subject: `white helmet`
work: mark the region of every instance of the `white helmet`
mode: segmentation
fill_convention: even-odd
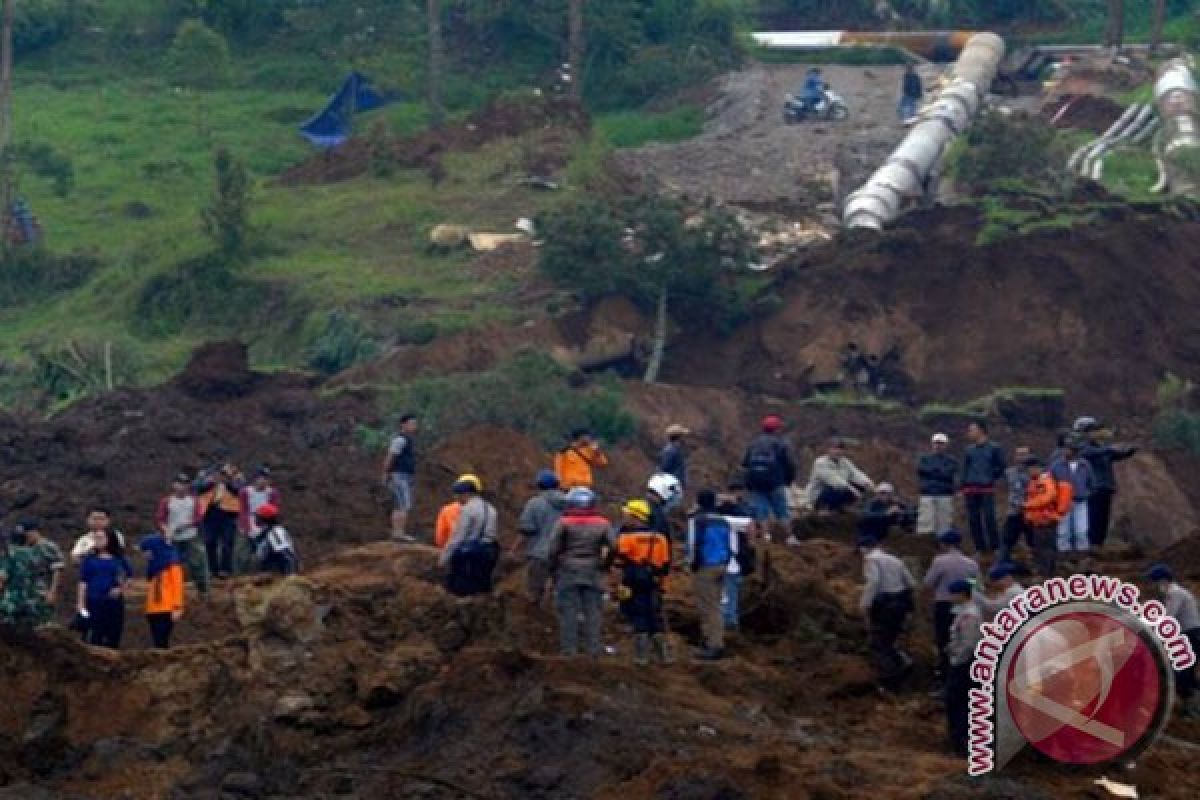
[[[665,473],[656,473],[649,478],[647,485],[647,490],[653,493],[663,501],[665,507],[669,509],[675,507],[683,501],[683,489],[678,479],[672,475]]]

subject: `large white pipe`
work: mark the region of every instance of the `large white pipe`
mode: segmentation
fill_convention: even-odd
[[[1164,167],[1167,187],[1172,194],[1194,194],[1198,188],[1194,168],[1188,169],[1181,166],[1182,157],[1186,152],[1194,159],[1200,156],[1200,115],[1197,86],[1189,60],[1173,58],[1161,67],[1155,86],[1155,100],[1162,122],[1162,131],[1160,157]]]
[[[847,228],[867,228],[880,230],[897,218],[910,198],[918,196],[951,142],[968,127],[971,119],[981,106],[1005,53],[1005,44],[1002,38],[992,33],[979,33],[969,37],[953,69],[950,81],[881,168],[858,190],[849,196],[842,217]]]

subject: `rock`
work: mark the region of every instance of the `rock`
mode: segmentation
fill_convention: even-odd
[[[316,703],[311,696],[298,692],[292,692],[282,696],[276,701],[273,711],[274,718],[281,720],[295,720],[316,708]]]
[[[220,790],[223,795],[231,795],[235,797],[256,798],[263,795],[263,782],[259,775],[251,772],[233,772],[226,775],[221,783]]]
[[[235,598],[235,612],[242,628],[259,628],[263,633],[274,635],[287,642],[312,643],[319,637],[324,629],[323,619],[329,608],[317,604],[316,587],[311,581],[299,576],[289,576],[283,580],[265,587],[248,587],[238,592]]]

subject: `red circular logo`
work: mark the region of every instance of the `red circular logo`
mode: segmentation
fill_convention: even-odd
[[[1023,737],[1042,753],[1061,762],[1076,764],[1098,764],[1116,759],[1140,745],[1157,721],[1165,694],[1158,657],[1140,633],[1115,616],[1095,611],[1079,611],[1063,614],[1036,627],[1022,643],[1010,662],[1005,684],[1012,720]]]

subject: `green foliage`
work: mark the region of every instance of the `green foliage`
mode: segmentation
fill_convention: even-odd
[[[99,261],[94,256],[81,253],[59,256],[53,254],[41,247],[22,246],[0,249],[0,308],[8,308],[46,299],[54,294],[76,288],[84,284],[100,266]]]
[[[553,280],[593,298],[609,294],[624,294],[646,309],[654,307],[664,287],[668,293],[673,316],[679,321],[689,320],[705,326],[729,326],[740,320],[746,312],[746,299],[735,290],[734,279],[754,257],[749,235],[734,215],[722,210],[708,209],[693,213],[679,200],[651,195],[608,201],[589,196],[543,217],[538,226],[543,239],[539,262],[540,269]]]
[[[1200,413],[1196,412],[1192,407],[1196,386],[1195,382],[1168,372],[1158,387],[1157,394],[1158,413],[1156,417],[1153,431],[1155,440],[1158,445],[1165,448],[1185,450],[1194,455],[1200,455]]]
[[[307,360],[310,367],[326,375],[333,375],[377,354],[378,346],[358,318],[339,311],[332,311],[327,314],[323,327],[309,346]]]
[[[500,425],[513,428],[535,438],[548,449],[560,444],[565,432],[580,426],[589,426],[603,441],[614,442],[628,439],[636,430],[635,420],[623,406],[622,389],[618,380],[606,380],[586,389],[571,389],[568,384],[569,372],[543,354],[527,351],[518,354],[511,360],[489,371],[420,378],[400,388],[389,400],[389,407],[399,414],[407,411],[418,414],[431,437],[437,440],[477,425]],[[359,437],[368,440],[369,433]]]
[[[237,280],[229,263],[221,254],[215,252],[181,262],[173,271],[153,276],[142,288],[137,297],[133,322],[133,331],[147,338],[180,333],[190,323],[207,323],[217,326],[231,326],[251,318],[255,304],[253,288]]]
[[[224,86],[229,82],[231,65],[229,48],[223,36],[200,20],[188,19],[180,24],[167,56],[171,79],[179,85],[196,88],[209,89]]]
[[[26,140],[10,147],[10,153],[5,156],[18,165],[23,165],[39,177],[49,181],[55,194],[59,197],[67,197],[70,193],[75,181],[74,165],[70,157],[46,142],[35,142]]]
[[[615,148],[633,148],[654,142],[677,142],[697,136],[702,132],[704,120],[704,110],[696,106],[686,105],[664,112],[631,111],[611,112],[597,116],[594,121],[594,130]]]
[[[90,22],[95,4],[90,0],[19,0],[14,7],[13,48],[18,55],[24,55],[47,48],[69,38]]]
[[[904,406],[897,402],[870,395],[860,395],[847,391],[820,392],[801,401],[802,406],[812,408],[839,409],[851,409],[883,413],[896,413],[903,410]]]
[[[29,380],[31,389],[49,403],[49,413],[52,414],[87,396],[135,383],[138,378],[140,365],[135,351],[119,342],[80,344],[72,340],[61,344],[39,348],[32,353],[33,365]]]
[[[226,262],[241,258],[244,254],[251,228],[249,218],[250,192],[249,179],[244,165],[225,148],[219,148],[215,154],[214,163],[216,179],[216,188],[211,204],[201,212],[204,229]]]
[[[1031,188],[1059,190],[1065,185],[1065,163],[1067,156],[1054,130],[1042,120],[1026,115],[987,111],[980,115],[950,154],[948,161],[957,183],[976,193],[985,193],[1001,182],[1019,181]]]

